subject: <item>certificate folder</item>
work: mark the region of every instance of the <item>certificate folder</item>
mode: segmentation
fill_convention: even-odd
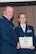
[[[21,48],[30,48],[28,47],[33,46],[33,38],[31,37],[19,37],[19,41]]]

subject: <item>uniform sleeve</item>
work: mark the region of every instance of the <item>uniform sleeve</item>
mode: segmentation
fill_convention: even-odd
[[[17,34],[18,40],[19,43],[19,32],[20,34],[19,29],[20,28],[16,27],[15,30]]]
[[[33,40],[35,48],[36,50],[36,38],[34,28],[32,27],[33,36]]]

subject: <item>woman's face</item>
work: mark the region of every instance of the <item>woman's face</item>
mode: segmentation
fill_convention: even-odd
[[[18,20],[21,24],[25,24],[27,20],[26,17],[26,15],[25,14],[21,14],[19,19]]]

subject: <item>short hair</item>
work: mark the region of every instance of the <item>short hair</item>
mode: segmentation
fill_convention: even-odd
[[[18,17],[19,19],[21,14],[27,15],[24,13],[19,13]],[[27,16],[26,15],[26,17],[27,17]]]
[[[11,5],[6,5],[5,7],[4,5],[4,9],[5,11],[7,7],[14,7]]]

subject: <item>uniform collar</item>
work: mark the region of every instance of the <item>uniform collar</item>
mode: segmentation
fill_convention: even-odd
[[[6,15],[2,15],[5,17],[10,21],[10,20]]]

